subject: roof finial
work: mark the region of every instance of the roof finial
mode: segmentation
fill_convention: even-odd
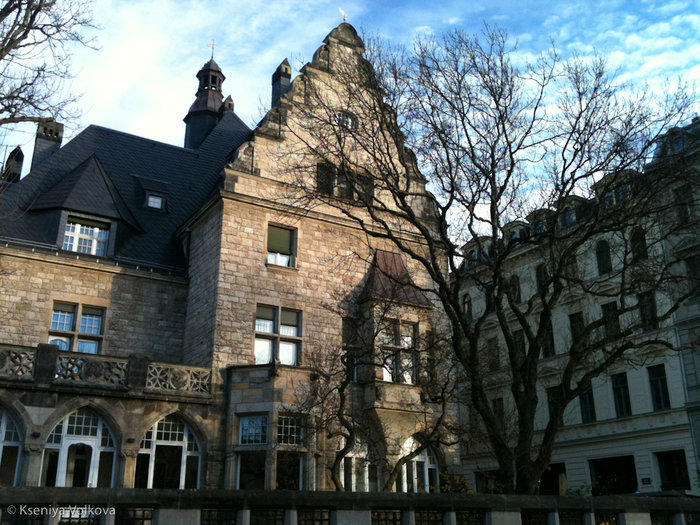
[[[343,17],[343,21],[346,22],[347,20],[347,15],[343,9],[341,8],[339,8],[339,10]]]
[[[211,54],[211,58],[213,61],[214,55],[215,41],[213,38],[210,44],[207,44],[207,47],[210,47],[212,51]]]

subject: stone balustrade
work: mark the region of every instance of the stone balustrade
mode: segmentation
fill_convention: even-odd
[[[211,368],[159,362],[152,362],[140,356],[122,357],[103,355],[96,355],[61,351],[55,346],[41,344],[36,348],[19,347],[4,345],[0,346],[0,381],[15,381],[32,382],[38,385],[76,387],[129,391],[140,390],[146,393],[176,395],[191,397],[211,397]]]
[[[28,348],[18,348],[2,346],[0,349],[0,379],[5,379],[27,381],[33,380],[36,355],[36,350]]]

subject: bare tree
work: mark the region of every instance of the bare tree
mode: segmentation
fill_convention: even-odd
[[[315,370],[310,381],[299,383],[293,411],[309,414],[310,435],[322,436],[326,444],[327,466],[331,481],[336,490],[354,490],[348,484],[361,469],[373,470],[369,478],[376,482],[376,490],[392,490],[401,474],[404,465],[426,451],[457,443],[456,415],[453,410],[457,386],[457,373],[452,359],[440,359],[447,350],[444,340],[440,340],[430,332],[420,335],[416,330],[418,325],[427,326],[428,310],[404,304],[395,296],[391,299],[367,301],[346,311],[336,310],[343,319],[342,345],[316,344],[317,351],[307,350],[306,365]],[[378,402],[387,410],[399,409],[416,437],[410,450],[403,447],[406,436],[401,428],[392,429],[377,415],[375,407]],[[382,275],[383,281],[391,286],[394,276]],[[382,394],[376,386],[380,377],[383,383]],[[406,322],[407,319],[420,319],[421,323]],[[443,484],[448,482],[443,471]],[[400,451],[397,456],[388,451]]]
[[[443,308],[452,356],[463,369],[467,402],[480,421],[499,466],[498,481],[505,492],[532,493],[548,464],[567,404],[589,388],[591,380],[622,360],[638,360],[673,347],[665,330],[672,315],[693,291],[682,287],[679,276],[681,258],[662,248],[683,230],[675,220],[677,200],[668,194],[689,176],[677,162],[651,169],[647,163],[663,132],[685,120],[694,98],[683,86],[658,95],[617,83],[602,58],[577,56],[563,61],[553,49],[529,61],[510,45],[505,31],[487,27],[478,38],[458,32],[418,41],[411,52],[395,52],[375,45],[365,59],[362,44],[322,46],[286,100],[297,102],[273,110],[280,133],[294,135],[303,146],[287,157],[295,199],[306,199],[309,206],[332,206],[362,228],[370,243],[388,242],[425,270],[433,282],[423,287]],[[577,336],[559,357],[548,381],[550,415],[544,426],[537,427],[536,412],[543,387],[540,360],[550,341],[552,315],[571,297],[592,304],[613,303],[601,317],[581,320]],[[540,263],[538,292],[523,298],[513,275],[527,257]],[[505,358],[496,373],[484,348],[495,322]],[[515,416],[509,423],[493,399],[495,383],[507,385]],[[610,267],[594,272],[591,255],[600,240],[614,250]],[[465,291],[479,289],[479,308],[472,308],[465,300]],[[643,256],[636,227],[642,227]]]
[[[93,41],[84,35],[84,30],[92,27],[91,0],[6,0],[0,8],[0,125],[8,125],[26,122],[39,122],[64,119],[71,115],[71,106],[79,97],[66,89],[65,81],[71,78],[71,52],[75,46],[91,46]]]

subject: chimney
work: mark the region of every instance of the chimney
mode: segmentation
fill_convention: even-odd
[[[280,98],[289,91],[291,82],[291,67],[286,57],[283,62],[278,67],[272,76],[272,107],[278,105]]]
[[[0,180],[3,182],[8,183],[15,183],[19,181],[21,174],[24,157],[24,155],[19,145],[8,155]]]
[[[60,148],[62,141],[64,128],[63,124],[53,121],[39,123],[36,135],[33,155],[32,157],[31,170],[42,163]]]

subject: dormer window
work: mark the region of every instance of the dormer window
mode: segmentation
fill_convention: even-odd
[[[109,238],[110,225],[102,223],[94,222],[70,217],[67,221],[62,248],[64,250],[92,255],[105,256],[107,253]]]
[[[147,207],[153,209],[164,209],[164,196],[152,193],[147,193],[146,203]]]

